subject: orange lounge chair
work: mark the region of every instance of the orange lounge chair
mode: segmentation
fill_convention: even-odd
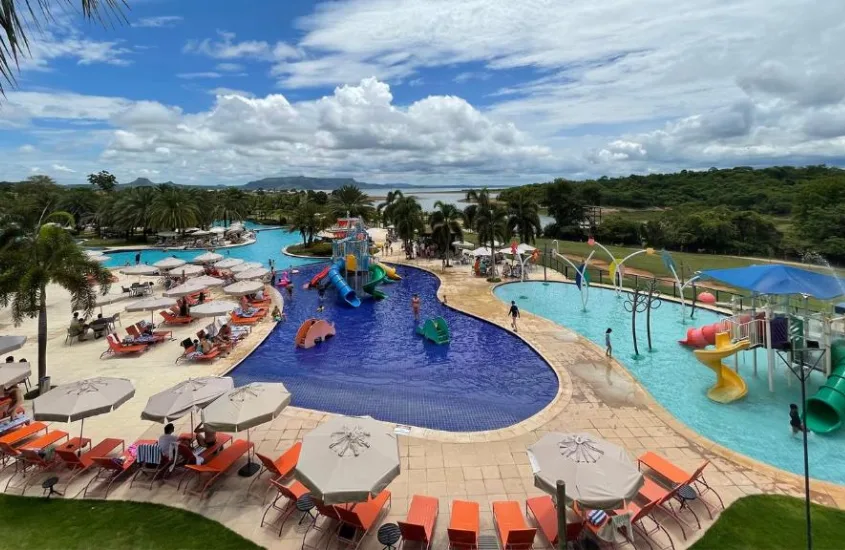
[[[205,493],[219,477],[227,471],[245,454],[253,447],[253,443],[239,439],[233,442],[229,447],[223,450],[216,455],[208,462],[202,465],[191,464],[186,466],[189,474],[194,473],[200,489],[191,493],[196,494],[202,497]],[[208,476],[204,483],[201,481],[204,474]],[[186,493],[191,481],[186,482]],[[181,489],[182,480],[178,483]]]
[[[124,440],[115,438],[107,438],[102,441],[85,453],[78,455],[76,451],[57,448],[55,453],[59,460],[67,469],[72,471],[72,475],[68,478],[66,486],[69,486],[75,478],[89,470],[94,464],[93,457],[108,457],[117,447],[121,447],[122,452],[124,449]]]
[[[7,481],[5,491],[8,491],[12,481],[20,474],[25,480],[21,487],[22,495],[35,478],[31,475],[29,479],[26,479],[28,473],[32,473],[36,474],[46,472],[50,470],[58,464],[53,456],[49,461],[40,453],[46,448],[56,443],[62,439],[68,439],[68,433],[60,430],[54,430],[36,439],[23,444],[16,449],[18,453],[14,464],[15,468],[14,472]]]
[[[238,315],[232,314],[230,316],[230,322],[235,325],[251,325],[259,322],[265,318],[267,314],[267,309],[261,308],[256,312],[252,315],[248,317],[243,317]]]
[[[357,504],[353,507],[337,506],[335,508],[341,523],[353,528],[351,538],[347,538],[340,528],[337,533],[337,539],[347,550],[350,548],[355,549],[359,548],[363,540],[382,515],[390,509],[391,502],[391,492],[384,489],[379,495],[365,502]]]
[[[290,486],[286,486],[276,479],[270,479],[270,486],[277,489],[277,496],[263,514],[260,527],[264,527],[266,515],[272,510],[278,510],[280,513],[276,521],[280,521],[279,528],[279,537],[281,535],[284,525],[290,516],[296,508],[295,504],[298,499],[309,492],[308,488],[296,480]],[[283,500],[283,505],[279,506],[279,500]]]
[[[532,550],[537,529],[529,527],[518,502],[514,501],[499,501],[492,504],[495,527],[503,550]]]
[[[169,331],[164,332],[155,332],[146,335],[148,342],[143,343],[160,343],[166,340],[169,340],[172,333]],[[144,333],[135,325],[126,327],[127,334],[134,339],[139,339],[144,337]]]
[[[179,325],[188,324],[194,321],[194,318],[187,316],[182,316],[176,315],[168,311],[159,311],[160,315],[164,318],[164,323],[170,325]]]
[[[112,355],[120,355],[138,353],[142,353],[148,349],[148,344],[123,344],[118,338],[117,333],[112,333],[106,337],[109,348],[100,355],[100,359]]]
[[[216,345],[207,353],[196,353],[196,346],[191,346],[186,348],[184,353],[176,359],[175,363],[178,363],[182,361],[210,361],[215,359],[220,355],[221,351]]]
[[[479,506],[477,502],[454,500],[452,504],[451,517],[449,526],[447,530],[450,550],[478,550],[479,527],[480,523]]]
[[[397,522],[402,536],[403,546],[405,542],[414,542],[421,543],[425,549],[430,549],[433,541],[433,532],[438,514],[439,504],[439,500],[433,497],[418,495],[413,495],[406,520]]]
[[[275,460],[256,452],[256,455],[262,463],[262,468],[249,485],[247,492],[248,495],[254,483],[265,473],[271,472],[271,481],[278,481],[290,475],[297,465],[302,446],[301,442],[297,442],[283,453],[280,457]],[[268,489],[274,487],[271,483]]]
[[[35,436],[42,431],[47,432],[48,426],[40,422],[35,422],[10,432],[0,437],[0,465],[6,465],[9,459],[17,457],[18,453],[17,447],[21,446],[28,440]]]
[[[551,547],[557,548],[559,532],[558,523],[557,510],[551,497],[547,495],[530,498],[526,500],[526,515],[530,517],[533,516],[535,522]],[[579,539],[584,527],[584,521],[580,519],[576,521],[567,521],[566,528],[566,542],[575,541]]]
[[[91,459],[97,469],[96,475],[90,479],[83,492],[83,496],[86,497],[91,489],[98,481],[106,484],[104,499],[106,498],[113,484],[124,475],[131,471],[136,461],[135,455],[131,454],[130,450],[125,451],[116,457],[105,456],[101,457],[92,456]],[[157,440],[137,440],[131,447],[137,448],[137,446],[148,444],[156,444]]]
[[[705,460],[691,475],[668,460],[652,452],[646,452],[637,459],[641,470],[645,466],[660,476],[675,485],[684,486],[692,486],[697,490],[699,499],[708,511],[708,515],[712,518],[711,504],[702,498],[706,493],[712,493],[719,502],[721,509],[724,509],[724,504],[720,496],[706,481],[703,474],[704,469],[709,465],[709,461]]]
[[[660,485],[649,477],[644,477],[644,483],[638,494],[641,498],[650,502],[654,501],[658,507],[672,517],[681,529],[684,539],[688,538],[683,525],[689,526],[692,530],[692,526],[679,516],[680,510],[676,511],[672,505],[672,501],[677,498],[677,493],[682,485],[677,485],[672,489],[668,489]],[[684,507],[691,512],[700,528],[700,522],[692,509],[688,507]]]
[[[324,504],[321,500],[312,497],[315,505],[316,516],[310,523],[307,528],[303,537],[302,549],[311,548],[319,549],[322,539],[329,534],[335,534],[341,525],[339,515],[337,511],[338,507],[347,507],[351,505],[341,505],[337,506]],[[307,543],[308,537],[308,533],[313,530],[321,533],[317,539],[316,544],[312,545]]]
[[[647,539],[651,538],[654,533],[661,531],[665,534],[669,542],[669,549],[674,550],[674,542],[666,529],[651,516],[655,508],[659,506],[659,501],[653,500],[642,506],[630,501],[622,508],[610,511],[604,521],[596,525],[587,520],[588,511],[579,508],[577,503],[572,504],[576,514],[582,518],[585,528],[593,534],[596,540],[604,540],[599,537],[599,533],[609,522],[613,521],[613,517],[628,514],[630,518],[630,523],[633,530],[638,531],[640,535]],[[618,533],[622,535],[627,542],[634,546],[633,533],[627,532],[626,528],[618,527]],[[643,521],[647,516],[656,526],[650,530],[644,526]],[[645,540],[649,548],[654,548],[650,541]]]

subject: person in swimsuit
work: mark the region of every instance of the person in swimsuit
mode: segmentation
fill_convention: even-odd
[[[413,296],[411,301],[412,309],[415,321],[419,320],[421,301],[419,296],[416,292]]]
[[[324,310],[325,286],[318,286],[318,303],[317,312],[323,312]]]
[[[518,332],[517,324],[517,320],[520,316],[520,312],[518,307],[514,301],[512,301],[508,313],[511,318],[511,327],[514,332]]]
[[[793,404],[795,403],[789,405],[790,410],[789,414],[790,418],[790,424],[792,431],[793,435],[806,431],[806,428],[800,416],[799,410],[797,404]]]
[[[612,357],[612,353],[611,336],[612,330],[611,328],[607,328],[605,335],[606,349],[606,357]]]

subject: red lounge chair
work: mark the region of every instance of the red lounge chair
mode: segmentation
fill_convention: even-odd
[[[595,525],[586,520],[588,512],[579,508],[577,503],[573,503],[574,512],[581,517],[584,522],[584,526],[599,540],[598,534],[614,517],[629,513],[631,527],[646,539],[652,538],[652,535],[658,531],[662,531],[668,540],[670,549],[674,550],[674,542],[666,529],[651,516],[655,508],[659,506],[659,501],[653,500],[642,506],[630,501],[625,507],[608,512],[607,518],[599,524]],[[629,544],[634,545],[633,534],[621,527],[617,530]],[[655,527],[649,530],[644,526],[643,521],[647,516],[654,523]],[[654,548],[650,541],[645,540],[649,548]]]
[[[672,517],[681,529],[684,540],[687,536],[684,527],[685,524],[692,529],[692,526],[685,521],[674,508],[672,504],[673,499],[677,498],[677,494],[681,486],[677,485],[672,489],[667,489],[657,483],[652,479],[648,477],[644,477],[644,484],[639,493],[640,497],[650,502],[654,501],[658,507]],[[700,529],[700,523],[697,517],[690,507],[686,507],[693,515]]]
[[[149,341],[144,343],[160,343],[168,339],[169,341],[171,332],[167,331],[166,333],[162,332],[154,332],[151,334],[146,335]],[[134,339],[142,338],[145,334],[135,325],[126,327],[127,334]]]
[[[503,550],[532,550],[537,529],[528,526],[517,501],[499,501],[492,504],[495,527]]]
[[[161,311],[160,314],[164,319],[164,323],[170,325],[179,325],[188,324],[194,321],[193,317],[187,316],[181,316],[175,315],[168,311]]]
[[[112,355],[120,355],[136,353],[142,353],[148,349],[148,344],[123,344],[118,338],[117,334],[113,333],[107,336],[107,341],[109,348],[100,355],[100,359]]]
[[[62,439],[67,439],[69,433],[59,430],[54,430],[34,440],[28,442],[17,448],[18,453],[15,464],[15,471],[9,478],[6,484],[5,491],[8,491],[12,481],[20,474],[24,479],[24,483],[20,486],[23,495],[35,476],[31,474],[28,480],[26,479],[28,473],[37,475],[39,473],[47,472],[57,465],[55,458],[47,460],[40,453],[46,448],[56,443]]]
[[[186,348],[184,353],[175,360],[177,364],[182,361],[210,361],[215,359],[220,355],[221,351],[216,345],[206,354],[201,353],[197,355],[192,355],[196,350],[196,346],[191,346]]]
[[[253,443],[239,439],[233,442],[229,447],[223,450],[213,457],[209,462],[202,465],[191,464],[186,466],[188,474],[195,473],[197,482],[200,487],[198,491],[192,491],[191,494],[196,494],[202,497],[218,478],[227,471],[245,454],[253,447]],[[203,484],[202,480],[204,474],[209,475]],[[189,480],[186,484],[186,493],[190,482]],[[179,484],[181,489],[182,479]]]
[[[302,446],[301,442],[297,442],[287,450],[278,458],[275,461],[268,457],[259,453],[256,454],[262,464],[261,470],[254,478],[248,488],[247,495],[254,484],[265,472],[271,472],[271,481],[277,481],[287,477],[291,474],[297,465]],[[269,489],[275,485],[271,484],[268,488]]]
[[[314,497],[315,508],[317,515],[307,528],[303,538],[302,548],[319,548],[321,541],[326,535],[336,533],[340,525],[340,519],[337,510],[339,506],[327,505],[318,499]],[[321,533],[314,545],[307,544],[308,533],[313,530]],[[349,505],[340,505],[344,507]]]
[[[281,536],[284,524],[296,508],[295,505],[297,500],[310,491],[298,481],[294,481],[290,486],[286,486],[275,479],[270,479],[270,486],[277,489],[277,496],[263,514],[260,527],[264,527],[266,515],[272,510],[278,510],[280,513],[276,521],[280,521],[279,528],[279,536]],[[279,506],[279,500],[283,500],[283,505]]]
[[[694,487],[698,493],[699,499],[708,511],[708,515],[712,518],[711,504],[702,498],[706,493],[711,493],[716,497],[719,502],[721,509],[724,509],[724,504],[720,496],[706,481],[703,474],[704,469],[709,465],[709,461],[705,460],[691,475],[666,459],[652,452],[646,452],[638,458],[640,467],[645,466],[660,476],[673,484],[682,486],[684,485]]]
[[[89,491],[98,481],[106,484],[104,499],[107,496],[113,484],[120,478],[129,472],[135,464],[135,456],[128,451],[124,451],[121,455],[114,457],[91,457],[91,459],[97,469],[97,472],[88,483],[83,492],[84,497],[88,496]],[[132,447],[135,447],[146,444],[156,444],[157,440],[139,440],[134,442]]]
[[[48,426],[40,422],[35,422],[26,426],[19,428],[0,437],[0,465],[6,465],[9,459],[17,457],[18,453],[17,447],[21,446],[28,440],[35,436],[42,431],[47,432]]]
[[[341,533],[342,529],[338,529],[337,538],[345,549],[355,549],[359,548],[363,540],[382,515],[390,509],[391,497],[390,491],[384,490],[377,496],[366,502],[357,504],[353,507],[336,506],[335,509],[342,524],[354,528],[350,539]]]
[[[434,528],[438,514],[439,500],[433,497],[418,495],[413,495],[406,520],[398,522],[403,542],[414,542],[421,543],[425,549],[430,549],[432,544]]]
[[[258,311],[249,317],[244,317],[233,314],[230,315],[230,323],[240,326],[241,325],[251,325],[259,322],[264,319],[267,314],[267,309],[258,309]]]
[[[449,526],[447,530],[450,550],[478,550],[479,525],[480,523],[479,514],[479,503],[468,501],[454,500],[452,504],[451,517]]]
[[[535,522],[551,547],[557,548],[559,531],[558,525],[557,510],[551,497],[544,494],[543,496],[526,499],[526,515],[534,518]],[[583,530],[584,522],[581,518],[576,521],[567,521],[566,530],[566,542],[577,541]]]
[[[78,455],[76,451],[57,448],[55,453],[58,458],[65,467],[73,472],[67,481],[67,487],[71,484],[75,478],[89,470],[94,464],[92,457],[108,457],[117,447],[121,447],[122,452],[124,449],[124,442],[122,439],[110,438],[105,439],[85,453]]]

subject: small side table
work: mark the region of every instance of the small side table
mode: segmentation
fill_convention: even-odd
[[[395,550],[396,544],[401,538],[401,532],[397,524],[393,523],[386,523],[380,527],[377,533],[377,539],[380,544],[384,545],[382,550]]]
[[[679,502],[679,513],[684,510],[688,511],[692,514],[696,521],[699,529],[702,527],[697,516],[693,510],[689,505],[689,503],[697,499],[697,494],[693,487],[689,485],[681,485],[676,492],[676,498]]]
[[[63,493],[59,492],[54,489],[54,486],[59,482],[59,478],[56,476],[51,476],[42,482],[41,486],[46,497],[48,499],[54,494],[61,496],[63,496]]]
[[[306,494],[297,499],[295,505],[296,509],[302,514],[298,524],[301,524],[307,516],[312,522],[316,519],[312,512],[316,505],[311,495],[310,494]]]

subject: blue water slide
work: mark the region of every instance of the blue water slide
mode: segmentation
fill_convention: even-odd
[[[341,259],[336,262],[329,270],[327,275],[329,280],[337,289],[340,295],[346,303],[353,307],[359,307],[361,303],[354,290],[348,285],[341,272],[344,268],[344,261]]]

